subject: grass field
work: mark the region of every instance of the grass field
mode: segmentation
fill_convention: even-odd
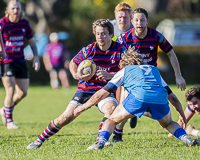
[[[199,159],[200,151],[200,147],[187,147],[183,142],[176,139],[167,137],[168,132],[160,127],[157,122],[145,117],[139,118],[137,127],[134,129],[130,129],[128,122],[124,128],[123,143],[114,144],[114,146],[105,148],[99,151],[86,151],[86,148],[90,145],[94,143],[97,133],[99,123],[103,116],[96,107],[93,107],[89,110],[79,116],[75,121],[61,129],[57,134],[45,142],[41,148],[34,150],[27,150],[26,146],[37,138],[38,135],[43,131],[50,121],[58,116],[63,112],[74,93],[76,88],[74,85],[70,91],[66,92],[62,90],[52,91],[50,87],[43,87],[30,87],[28,95],[25,99],[16,106],[14,113],[14,119],[21,128],[17,130],[7,130],[0,121],[0,160],[62,160],[100,160],[98,159],[109,160],[113,159],[118,160],[127,160],[132,159],[137,160],[141,159],[142,160],[146,159],[157,160],[192,160]],[[184,99],[184,92],[179,91],[175,86],[170,86],[182,103],[184,109],[186,105]],[[189,124],[193,124],[195,126],[200,128],[198,118],[199,118],[196,114]],[[3,99],[5,95],[4,89],[1,86],[0,91],[0,105],[3,106]],[[177,121],[178,116],[172,108],[172,113],[173,119]],[[192,86],[187,86],[188,88]]]

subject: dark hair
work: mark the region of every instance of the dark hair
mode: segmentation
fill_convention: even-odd
[[[189,101],[194,97],[198,98],[200,101],[200,87],[198,86],[194,86],[196,87],[193,87],[186,91],[185,96],[186,101]]]
[[[100,19],[95,21],[94,22],[92,28],[93,26],[93,34],[95,34],[96,30],[96,26],[106,27],[107,28],[110,35],[112,35],[110,34],[114,35],[114,28],[112,24],[112,22],[111,24],[109,19]]]
[[[146,17],[148,20],[148,14],[146,10],[142,8],[138,7],[140,8],[136,8],[133,12],[132,15],[132,19],[134,15],[136,13],[143,13]]]

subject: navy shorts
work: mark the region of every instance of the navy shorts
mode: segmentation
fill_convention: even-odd
[[[4,63],[2,64],[3,70],[3,76],[7,76],[10,77],[14,76],[16,78],[23,79],[31,77],[29,76],[29,72],[27,66],[25,62],[24,62],[13,61],[8,63]]]
[[[157,120],[161,119],[169,113],[170,109],[168,103],[164,104],[156,104],[143,102],[139,101],[131,94],[130,93],[122,103],[123,106],[129,113],[134,115],[139,118],[143,115],[144,112],[150,112],[152,116],[153,119]]]
[[[76,103],[78,105],[83,104],[89,99],[90,99],[93,94],[94,93],[87,93],[81,92],[79,93],[75,93],[75,94],[71,100],[70,102]],[[105,99],[110,97],[114,99],[115,99],[115,94],[114,93],[110,93],[109,95],[104,98]],[[102,101],[101,99],[100,103]]]

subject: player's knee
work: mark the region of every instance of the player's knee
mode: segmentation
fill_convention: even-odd
[[[59,78],[62,79],[66,78],[67,76],[66,71],[64,70],[60,70],[58,74]]]
[[[22,98],[26,97],[28,93],[26,92],[28,91],[21,91],[23,92],[19,92],[17,93],[18,97]]]

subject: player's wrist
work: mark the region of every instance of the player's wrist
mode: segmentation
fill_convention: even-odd
[[[191,135],[195,136],[199,136],[198,135],[199,130],[193,129],[191,133]]]

